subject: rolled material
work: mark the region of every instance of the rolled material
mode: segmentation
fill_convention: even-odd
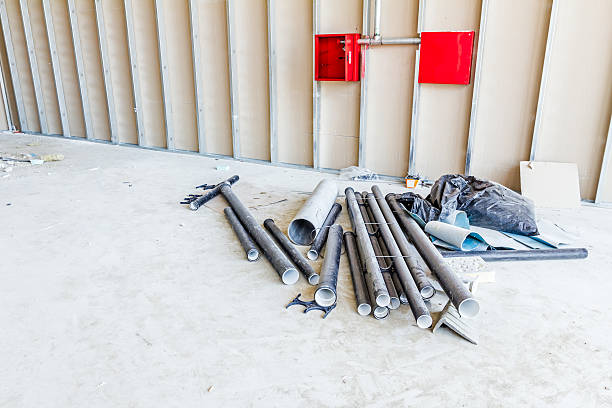
[[[336,303],[337,297],[336,289],[342,244],[343,229],[340,225],[334,224],[329,230],[326,247],[326,255],[321,270],[321,274],[320,281],[314,294],[314,301],[320,306],[330,306]]]
[[[379,223],[380,233],[390,253],[394,258],[394,266],[398,274],[411,309],[418,327],[423,328],[431,327],[432,319],[423,299],[411,275],[406,263],[403,260],[403,256],[394,238],[374,195],[375,194],[368,194],[367,201],[374,217],[377,223]]]
[[[425,266],[422,262],[422,259],[412,243],[409,242],[396,220],[391,209],[385,199],[379,187],[375,185],[372,189],[374,195],[397,245],[402,253],[403,259],[407,266],[420,292],[423,299],[430,299],[435,293],[435,289],[426,275],[425,270]]]
[[[333,204],[334,204],[338,194],[338,190],[335,182],[325,179],[318,184],[309,198],[289,224],[288,233],[290,240],[298,245],[310,245],[314,240],[317,232],[321,227]]]
[[[319,281],[319,276],[305,258],[282,232],[274,222],[272,219],[266,219],[263,224],[273,237],[280,245],[283,249],[286,255],[289,257],[302,273],[307,280],[312,285],[316,285]]]
[[[308,258],[312,260],[316,260],[320,253],[322,248],[326,241],[328,235],[329,229],[334,223],[341,211],[342,207],[339,203],[334,203],[323,223],[312,244],[310,249],[307,254]]]
[[[234,193],[229,182],[225,182],[220,188],[221,193],[232,208],[238,218],[251,237],[253,238],[277,272],[283,283],[288,284],[294,284],[299,279],[299,273],[286,256],[258,223],[241,201]]]
[[[231,207],[227,207],[223,210],[225,215],[241,244],[249,261],[256,261],[259,257],[259,252],[254,242],[251,238],[248,233],[240,222],[236,215]]]
[[[354,190],[349,187],[345,191],[347,207],[354,231],[356,232],[358,247],[361,259],[364,264],[364,277],[373,301],[377,306],[386,307],[390,302],[390,297],[383,278],[366,228],[356,199]]]
[[[203,205],[220,194],[220,190],[223,185],[227,184],[232,185],[239,180],[239,175],[234,175],[228,179],[218,184],[213,188],[204,193],[201,197],[199,197],[193,201],[189,204],[189,208],[194,211],[198,209]]]
[[[344,241],[349,264],[350,271],[356,298],[357,310],[359,314],[364,316],[370,314],[372,309],[369,296],[362,271],[361,264],[359,257],[355,235],[351,230],[344,233]]]
[[[407,214],[405,209],[400,206],[394,194],[387,194],[386,199],[391,209],[395,214],[396,218],[415,246],[431,270],[437,277],[444,291],[458,311],[461,316],[470,317],[474,317],[478,314],[480,307],[478,302],[464,285],[462,281],[450,267],[428,237],[414,219]]]
[[[481,257],[484,261],[489,262],[514,261],[528,261],[551,260],[585,259],[588,255],[588,250],[585,248],[561,248],[557,249],[543,249],[521,250],[498,250],[476,251],[463,252],[461,251],[441,251],[443,258],[449,258],[473,256]]]

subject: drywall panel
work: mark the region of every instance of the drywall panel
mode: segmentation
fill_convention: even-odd
[[[587,2],[576,0],[558,1],[557,23],[552,43],[550,47],[548,79],[541,101],[541,124],[534,157],[539,161],[577,162],[579,170],[581,195],[583,199],[594,199],[602,161],[612,106],[612,48],[609,43],[612,38],[612,25],[609,20],[612,15],[612,2],[608,0],[592,0]]]
[[[43,8],[41,0],[28,0],[27,5],[29,13],[34,44],[34,50],[37,61],[41,87],[42,98],[47,120],[47,126],[50,134],[62,134],[62,127],[57,96],[54,79],[46,27],[45,24]]]
[[[77,19],[84,69],[84,75],[86,83],[88,99],[92,123],[93,133],[91,137],[102,140],[110,140],[110,126],[102,66],[96,19],[94,0],[75,0]]]
[[[34,89],[25,36],[19,3],[19,0],[5,0],[12,42],[15,58],[16,67],[19,74],[19,81],[27,120],[22,122],[23,130],[37,132],[41,131],[38,113],[38,109]]]
[[[164,97],[166,104],[167,120],[172,121],[173,137],[176,149],[183,150],[198,151],[198,140],[196,120],[195,88],[194,81],[189,8],[188,1],[157,0],[159,13],[163,11],[163,15],[158,15],[158,22],[163,21],[163,25],[158,26],[160,41],[166,41],[166,47],[162,49],[163,62],[162,67],[164,71],[163,80],[168,81]]]
[[[142,106],[137,108],[142,116],[143,129],[138,130],[142,133],[141,144],[145,146],[166,147],[166,134],[162,93],[162,88],[156,20],[154,0],[131,0],[134,23],[135,44],[132,50],[136,55],[136,67],[133,71],[132,75],[138,75],[140,86]]]
[[[67,4],[65,1],[55,1],[50,1],[51,15],[55,37],[63,87],[71,136],[85,137],[86,133],[83,114],[81,95],[78,80],[71,28],[69,18]]]
[[[117,120],[118,138],[120,143],[138,144],[138,132],[136,122],[133,88],[131,75],[125,13],[123,0],[102,0],[102,5],[109,59],[109,67]]]
[[[408,169],[412,100],[414,75],[415,47],[410,45],[394,46],[387,45],[369,48],[369,56],[367,102],[367,121],[365,143],[366,157],[365,166],[377,173],[396,176],[406,176]],[[386,37],[417,37],[418,0],[388,0],[383,3],[381,19],[381,36]]]
[[[269,114],[267,14],[266,0],[232,0],[234,8],[234,24],[232,41],[236,50],[237,77],[238,101],[238,116],[240,135],[240,157],[270,160]]]
[[[598,185],[597,197],[596,202],[601,202],[612,203],[612,132],[612,116],[609,122],[608,134],[606,140],[606,149],[602,164],[603,167]]]
[[[416,172],[424,178],[435,179],[444,174],[453,173],[463,173],[465,166],[465,158],[467,145],[472,97],[474,69],[476,58],[477,44],[475,40],[472,64],[472,76],[469,85],[429,84],[420,84],[420,99],[418,108],[417,133],[414,158]],[[481,0],[458,0],[451,2],[447,0],[426,0],[423,16],[422,31],[474,31],[477,39],[480,19]]]
[[[281,0],[274,0],[275,10],[274,21],[275,33],[274,37],[276,41],[273,45],[276,55],[278,156],[279,162],[307,165],[313,165],[312,93],[312,0],[294,0],[290,2]]]
[[[358,164],[360,86],[359,82],[331,82],[321,81],[321,90],[319,144],[320,166],[324,168],[333,168],[338,169]],[[319,34],[342,33],[360,33],[362,25],[362,0],[319,0],[320,5],[319,26]]]
[[[520,189],[519,162],[529,159],[530,149],[546,42],[551,5],[551,0],[516,0],[512,1],[489,1],[483,52],[477,57],[482,59],[482,68],[479,94],[473,96],[479,98],[475,119],[473,139],[473,151],[471,161],[471,173],[475,176],[493,180],[517,191]]]
[[[202,89],[204,105],[200,107],[204,112],[204,127],[207,152],[226,155],[232,155],[231,113],[230,104],[228,47],[227,46],[227,21],[225,0],[197,0],[199,13],[199,40],[196,46],[200,48],[201,61],[200,70],[204,85]],[[215,38],[219,41],[209,41]]]
[[[15,95],[10,72],[3,29],[0,32],[0,68],[2,71],[2,75],[4,79],[5,88],[7,95],[9,110],[12,120],[14,126],[18,128],[20,127],[17,111],[17,107]],[[2,23],[0,21],[0,28]],[[8,130],[8,123],[6,128]],[[6,114],[4,114],[5,118]]]

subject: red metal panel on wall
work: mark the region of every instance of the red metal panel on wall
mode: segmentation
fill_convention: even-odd
[[[470,83],[472,57],[473,51],[474,31],[463,31],[461,32],[421,32],[421,38],[419,72],[419,83],[458,84],[466,85]]]
[[[357,41],[360,37],[360,34],[324,34],[315,36],[315,80],[320,81],[359,81],[360,55],[360,47]]]

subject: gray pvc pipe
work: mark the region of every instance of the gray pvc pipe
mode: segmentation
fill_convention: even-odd
[[[431,316],[406,264],[403,260],[403,256],[394,238],[374,195],[375,194],[368,194],[367,200],[370,208],[377,223],[379,223],[380,233],[390,253],[394,258],[394,265],[403,287],[418,327],[423,328],[427,328],[431,326],[432,322]]]
[[[344,232],[344,241],[354,290],[356,298],[357,312],[361,315],[368,315],[371,313],[372,309],[369,296],[363,274],[359,257],[355,234],[351,231]]]
[[[312,285],[316,285],[319,281],[319,276],[305,258],[282,232],[274,222],[272,219],[266,219],[263,224],[273,237],[280,245],[283,249],[286,255],[289,257],[302,273],[307,280]]]
[[[338,194],[338,188],[333,180],[324,179],[317,185],[312,194],[290,223],[288,230],[288,235],[292,242],[298,245],[310,245],[314,240],[317,232],[321,227],[333,204],[334,204]]]
[[[336,303],[337,297],[337,282],[339,265],[342,246],[342,240],[343,230],[340,225],[336,224],[329,228],[329,232],[326,247],[326,255],[321,270],[321,274],[320,281],[314,294],[314,301],[320,306],[330,306]]]
[[[581,259],[587,258],[589,251],[585,248],[559,248],[555,249],[542,249],[520,250],[497,250],[475,251],[440,251],[444,258],[467,257],[473,257],[477,256],[482,258],[485,262],[520,261],[558,260]]]
[[[407,215],[406,211],[397,201],[395,194],[387,194],[386,199],[392,211],[394,212],[397,219],[431,270],[438,279],[444,291],[458,311],[461,316],[474,317],[479,313],[480,307],[479,302],[473,296],[465,286],[461,280],[446,262],[442,256],[425,233],[412,217]]]
[[[392,278],[396,289],[398,293],[399,301],[400,299],[401,304],[406,304],[408,303],[406,294],[405,293],[401,284],[401,282],[398,275],[396,271],[392,271]]]
[[[232,208],[246,230],[259,246],[278,274],[284,284],[294,284],[299,278],[299,273],[286,256],[258,223],[246,207],[234,193],[228,181],[219,188],[221,193]]]
[[[378,320],[386,318],[389,315],[390,311],[388,307],[385,307],[377,306],[374,310],[373,314],[376,319]]]
[[[204,193],[204,194],[193,201],[189,204],[189,208],[194,211],[198,209],[203,205],[217,196],[220,192],[221,186],[227,184],[231,185],[238,181],[240,176],[235,175],[224,181],[218,184],[213,188]]]
[[[387,289],[375,254],[356,199],[354,190],[350,187],[345,189],[345,194],[347,207],[353,228],[357,236],[358,247],[361,259],[364,264],[364,277],[372,298],[376,305],[383,307],[389,306],[390,301],[390,297]]]
[[[334,223],[341,211],[342,207],[339,203],[334,203],[323,223],[312,244],[310,249],[307,253],[308,258],[312,260],[316,260],[318,258],[322,248],[326,240],[328,235],[329,229]]]
[[[390,296],[390,303],[388,307],[389,309],[394,310],[400,307],[401,304],[398,293],[396,289],[390,272],[383,272],[382,274]]]
[[[235,213],[230,206],[224,209],[224,213],[241,244],[244,250],[248,260],[252,262],[257,260],[259,257],[259,252],[254,242],[251,238],[248,233],[240,222]]]
[[[413,245],[409,242],[398,223],[391,209],[386,201],[379,187],[375,185],[372,190],[382,213],[403,256],[404,263],[406,263],[416,285],[424,299],[429,299],[435,295],[435,289],[427,277],[425,271],[425,266],[422,262],[421,257]]]

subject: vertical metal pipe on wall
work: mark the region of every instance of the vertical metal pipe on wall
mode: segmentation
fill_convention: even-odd
[[[166,133],[166,146],[168,150],[175,150],[175,139],[174,135],[175,131],[171,90],[171,83],[169,75],[169,61],[167,48],[165,15],[164,4],[164,0],[155,0],[155,5],[158,40],[158,45],[162,83],[162,97],[164,108],[164,114]]]
[[[20,7],[29,60],[33,83],[41,130],[44,135],[49,133],[42,89],[40,79],[37,57],[35,51],[35,47],[27,0],[19,0]]]
[[[313,45],[312,49],[313,55],[312,62],[313,60],[313,168],[318,169],[320,168],[320,154],[319,150],[320,142],[320,113],[321,86],[319,82],[314,79],[315,67],[315,35],[318,34],[319,20],[320,0],[313,0]]]
[[[486,37],[486,30],[488,11],[489,0],[482,0],[480,21],[478,37],[478,47],[476,57],[476,61],[472,99],[467,146],[466,153],[465,174],[471,174],[471,159],[473,154],[476,122],[478,110],[478,105],[480,94],[480,87],[482,66],[484,46]]]
[[[415,61],[413,87],[410,136],[409,145],[409,152],[408,175],[412,176],[416,175],[416,148],[418,137],[418,124],[420,95],[420,86],[418,81],[419,75],[420,53],[420,46],[415,52]],[[419,0],[419,4],[417,22],[417,33],[420,36],[424,22],[425,6],[425,0]]]
[[[135,111],[138,133],[138,146],[147,146],[144,122],[144,116],[143,101],[140,83],[140,78],[138,60],[136,37],[134,25],[134,13],[132,0],[124,0],[124,8],[126,19],[126,29],[127,33],[131,75],[133,90]]]
[[[369,51],[368,45],[362,43],[361,48],[361,72],[360,95],[360,119],[359,128],[358,161],[359,167],[366,167],[366,163],[365,146],[367,130],[367,98]],[[370,15],[370,0],[363,0],[362,23],[362,36],[369,39]]]
[[[113,144],[119,144],[119,132],[117,120],[117,116],[110,64],[110,56],[109,56],[103,5],[102,4],[102,0],[95,0],[95,15],[98,33],[98,40],[100,51],[104,84],[106,96],[107,109],[110,125],[110,139]]]

